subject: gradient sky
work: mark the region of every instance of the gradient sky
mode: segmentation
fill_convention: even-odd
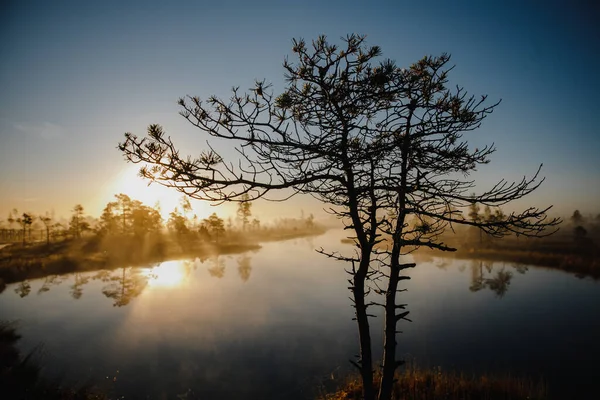
[[[210,1],[183,2],[173,1],[8,1],[0,5],[0,221],[13,207],[38,213],[53,209],[63,216],[78,202],[96,216],[116,191],[143,191],[143,184],[131,182],[132,170],[115,147],[127,131],[142,135],[149,123],[161,123],[183,149],[197,149],[207,138],[178,115],[177,98],[187,94],[207,97],[212,94],[226,96],[231,87],[252,88],[254,79],[266,78],[281,90],[283,82],[282,60],[291,52],[291,39],[301,37],[310,40],[324,33],[333,41],[352,32],[368,35],[368,44],[381,46],[385,57],[394,59],[400,66],[407,66],[425,55],[449,52],[456,67],[449,79],[474,94],[488,94],[492,100],[502,99],[502,103],[478,132],[466,136],[476,146],[495,141],[498,150],[490,163],[474,175],[484,188],[503,176],[512,181],[533,173],[542,162],[547,179],[542,187],[521,205],[555,205],[556,212],[567,215],[577,208],[585,214],[600,213],[600,108],[598,104],[600,52],[599,8],[590,1],[447,2],[385,1]],[[300,214],[292,207],[303,203],[299,199],[290,206],[279,206],[280,214]],[[150,201],[153,197],[147,193],[141,200]],[[170,196],[156,190],[156,196]]]

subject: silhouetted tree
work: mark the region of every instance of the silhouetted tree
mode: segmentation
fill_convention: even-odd
[[[479,214],[480,210],[480,206],[476,203],[472,203],[469,207],[469,211],[468,216],[473,223],[477,224],[481,222],[483,217]],[[483,237],[483,230],[479,229],[478,228],[479,234],[480,244],[482,243]]]
[[[52,225],[52,236],[55,241],[59,238],[64,238],[66,234],[64,225],[58,222],[57,222]]]
[[[192,208],[190,200],[185,196],[182,196],[180,200],[180,204],[182,208],[182,213],[187,216],[188,214],[192,212]]]
[[[46,232],[47,245],[51,244],[50,243],[51,232],[53,225],[53,217],[49,214],[47,213],[43,216],[39,217],[43,224],[44,224]]]
[[[105,207],[100,217],[100,222],[99,233],[104,234],[113,235],[117,233],[118,227],[117,222],[114,216],[113,202],[109,202]]]
[[[212,213],[208,218],[203,221],[206,226],[212,237],[214,237],[216,242],[218,243],[220,238],[225,231],[224,224],[224,220],[218,217],[216,213]]]
[[[482,218],[480,215],[480,220],[487,223],[492,223],[499,222],[503,221],[506,217],[503,212],[499,207],[492,211],[491,207],[490,207],[486,205],[484,209],[484,212]],[[481,229],[480,232],[484,232]],[[488,239],[490,238],[488,234]],[[480,238],[481,240],[481,235]]]
[[[572,223],[576,226],[583,224],[584,220],[584,218],[580,212],[579,210],[575,210],[573,214],[570,218]]]
[[[158,210],[145,205],[138,201],[132,201],[131,218],[131,229],[134,236],[141,237],[148,233],[158,233],[162,228],[162,218]]]
[[[249,196],[247,193],[242,196],[242,200],[238,203],[237,216],[238,219],[242,225],[243,232],[244,230],[245,232],[250,221],[250,218],[252,214],[251,209],[252,204],[249,200]]]
[[[74,238],[80,238],[83,232],[89,229],[89,223],[85,220],[84,213],[84,207],[80,204],[78,204],[73,207],[71,220],[69,224],[69,228]]]
[[[187,220],[179,211],[177,207],[169,214],[169,219],[167,222],[167,227],[171,233],[175,234],[179,238],[177,239],[181,239],[190,233],[190,231],[187,225]]]
[[[21,226],[22,236],[22,244],[25,245],[26,241],[27,233],[28,229],[31,229],[31,225],[33,224],[33,216],[29,213],[24,213],[19,217],[14,220]]]
[[[526,196],[539,186],[538,175],[512,184],[503,181],[479,195],[470,195],[475,183],[464,178],[479,165],[488,162],[494,146],[470,149],[462,134],[475,130],[496,105],[485,106],[486,97],[469,97],[462,88],[447,88],[450,56],[426,57],[406,69],[399,68],[390,60],[375,62],[381,52],[378,46],[366,47],[363,36],[349,35],[341,49],[320,37],[309,46],[302,40],[293,40],[293,52],[298,56],[296,64],[285,60],[287,86],[277,97],[266,82],[258,81],[251,93],[243,94],[236,87],[228,101],[211,96],[206,103],[195,97],[180,100],[183,116],[209,136],[238,142],[239,163],[228,163],[211,147],[196,158],[183,157],[160,125],[150,125],[147,137],[140,139],[128,132],[119,147],[130,162],[143,162],[140,175],[198,199],[213,201],[242,201],[247,193],[252,200],[267,196],[275,190],[288,190],[281,195],[310,194],[328,205],[328,210],[340,218],[353,233],[357,247],[355,255],[348,256],[319,250],[324,254],[350,263],[350,284],[359,332],[360,358],[354,364],[360,371],[365,399],[374,399],[372,351],[368,307],[384,306],[384,350],[379,400],[390,399],[394,373],[400,363],[396,358],[396,323],[407,318],[406,304],[396,304],[399,282],[409,278],[400,274],[415,264],[401,264],[400,256],[421,246],[447,251],[456,250],[440,241],[440,235],[446,228],[458,224],[473,226],[497,237],[511,231],[534,236],[543,234],[545,228],[560,221],[545,219],[547,209],[528,208],[521,213],[512,213],[499,221],[472,221],[463,215],[473,203],[498,206]],[[370,290],[385,297],[384,303],[365,300]],[[390,238],[388,246],[376,247],[383,235]],[[409,226],[410,216],[421,222]]]
[[[115,195],[115,201],[110,202],[106,205],[100,218],[100,232],[113,235],[120,234],[141,237],[148,233],[154,233],[159,232],[162,228],[162,218],[158,209],[144,205],[142,202],[132,199],[123,193]]]
[[[18,213],[17,209],[14,209],[10,211],[7,218],[7,222],[9,223],[9,228],[11,229],[13,228],[13,224],[15,224],[18,217]]]
[[[314,227],[314,219],[315,219],[313,214],[311,213],[306,219],[306,227],[310,229]]]
[[[484,208],[483,216],[483,220],[487,221],[491,221],[493,217],[492,211],[489,205],[486,205]]]

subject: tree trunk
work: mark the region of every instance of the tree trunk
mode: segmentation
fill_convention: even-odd
[[[365,400],[375,400],[375,393],[373,381],[372,355],[370,331],[367,313],[367,307],[365,303],[365,289],[364,287],[369,265],[370,257],[370,251],[366,255],[363,253],[358,271],[354,274],[353,286],[352,290],[355,304],[357,325],[358,324],[360,347],[360,360],[358,366],[361,376],[363,384],[363,396]]]
[[[378,400],[387,400],[391,399],[391,394],[393,386],[394,376],[397,365],[395,360],[396,348],[396,316],[395,297],[398,284],[398,277],[399,271],[392,267],[390,270],[390,274],[388,288],[386,293],[385,312],[384,346],[383,361],[382,376]]]
[[[396,361],[396,325],[398,320],[404,318],[409,312],[402,312],[396,316],[396,295],[398,288],[398,282],[402,279],[410,279],[407,277],[400,277],[400,273],[402,269],[415,265],[409,264],[400,265],[400,256],[402,245],[402,234],[404,223],[406,216],[407,176],[409,169],[408,161],[410,150],[410,142],[411,122],[414,109],[413,101],[411,101],[405,134],[405,138],[402,143],[402,149],[401,180],[398,192],[398,209],[399,213],[393,235],[393,245],[390,257],[390,271],[388,281],[388,287],[386,292],[385,307],[384,352],[383,356],[382,375],[378,399],[381,400],[390,400],[392,394],[395,372],[400,363]]]

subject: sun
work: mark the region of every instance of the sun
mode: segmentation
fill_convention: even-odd
[[[178,286],[184,283],[187,277],[185,266],[182,261],[176,261],[167,261],[162,263],[158,266],[151,269],[144,273],[149,278],[148,283],[151,287],[165,287],[165,288]]]
[[[172,188],[167,188],[157,183],[148,184],[148,181],[138,176],[139,166],[133,165],[126,168],[118,175],[110,189],[110,196],[121,193],[128,195],[132,199],[140,201],[146,205],[153,207],[159,205],[162,218],[166,221],[169,217],[169,213],[173,211],[176,207],[181,211],[181,200],[184,195]],[[208,217],[215,210],[208,203],[200,201],[191,200],[192,210],[191,214],[195,214],[201,219]]]

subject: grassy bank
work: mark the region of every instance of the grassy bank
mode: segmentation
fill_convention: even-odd
[[[531,380],[511,377],[498,377],[483,375],[479,376],[467,375],[460,373],[444,371],[440,369],[421,369],[413,366],[405,368],[403,372],[397,373],[393,391],[393,399],[412,400],[494,400],[499,399],[526,400],[539,400],[548,398],[545,382],[536,382]],[[334,400],[361,399],[362,387],[360,379],[353,377],[343,382],[335,392],[323,394],[317,398],[320,400]],[[376,381],[376,386],[380,383]]]
[[[575,253],[569,254],[551,253],[532,250],[483,248],[481,249],[473,249],[451,253],[446,253],[443,255],[461,259],[478,259],[494,261],[502,261],[544,267],[561,270],[576,274],[583,277],[588,276],[596,279],[600,279],[600,258]]]
[[[518,240],[510,238],[499,240],[489,240],[480,244],[476,242],[468,242],[453,244],[451,240],[446,241],[451,246],[455,246],[458,250],[454,252],[444,252],[424,247],[419,248],[415,254],[426,254],[432,256],[461,259],[471,259],[510,262],[520,264],[538,266],[561,270],[576,274],[582,277],[588,276],[600,280],[600,251],[597,245],[591,240],[578,243],[567,237],[546,239],[526,239]],[[353,244],[353,240],[343,239],[342,243]],[[385,247],[385,241],[379,245]]]
[[[531,265],[557,269],[583,276],[588,276],[596,279],[600,279],[600,247],[595,243],[599,241],[588,238],[580,240],[574,240],[570,235],[558,235],[539,239],[533,238],[522,238],[518,239],[511,237],[500,239],[485,238],[481,244],[477,241],[465,242],[457,244],[458,251],[451,253],[434,252],[439,255],[463,259],[474,259],[510,262],[518,264]],[[425,248],[418,251],[434,253]]]

